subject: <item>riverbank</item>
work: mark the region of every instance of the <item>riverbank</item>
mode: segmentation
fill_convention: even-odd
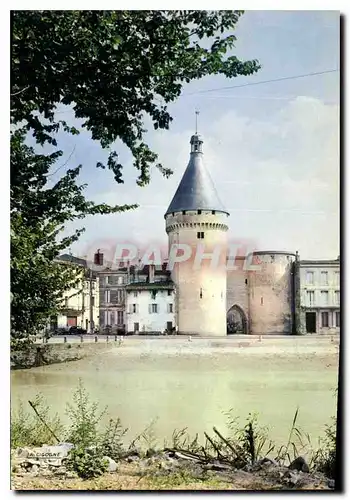
[[[255,356],[295,356],[308,355],[327,356],[339,353],[339,336],[252,336],[247,335],[243,336],[229,336],[220,338],[186,337],[177,336],[173,337],[146,337],[140,336],[126,337],[122,339],[117,337],[103,338],[88,336],[82,338],[50,338],[47,343],[39,341],[22,350],[11,351],[11,369],[25,369],[79,360],[89,356],[98,355],[112,350],[113,354],[117,356],[146,358],[152,356],[170,357],[197,356],[211,357],[223,354],[229,355],[233,354]]]
[[[106,343],[93,344],[91,343],[68,343],[54,344],[44,343],[40,344],[36,343],[28,346],[22,350],[11,351],[11,370],[29,369],[31,368],[80,360],[90,356],[97,355],[106,352],[112,348],[112,344]]]
[[[242,422],[232,410],[225,411],[226,429],[216,424],[203,433],[197,424],[195,434],[188,433],[188,425],[182,429],[172,430],[171,439],[159,444],[151,425],[143,429],[141,433],[134,433],[131,442],[126,437],[127,431],[120,419],[108,414],[89,394],[80,379],[78,386],[66,408],[67,424],[62,421],[39,395],[29,402],[30,413],[26,412],[24,406],[11,414],[11,458],[12,488],[18,490],[115,489],[119,490],[226,489],[264,490],[271,489],[334,489],[335,443],[336,422],[334,418],[321,436],[320,447],[312,447],[309,437],[299,426],[299,408],[290,416],[290,424],[282,445],[274,441],[267,428],[255,414],[241,414]]]
[[[275,490],[334,490],[334,481],[327,478],[324,474],[316,472],[311,473],[300,470],[296,467],[281,466],[273,460],[265,459],[259,461],[253,466],[247,466],[241,469],[220,465],[220,461],[206,464],[183,458],[178,454],[166,452],[160,452],[148,458],[136,455],[117,461],[115,471],[104,474],[98,478],[85,480],[80,478],[74,473],[67,471],[64,467],[46,468],[40,470],[36,464],[31,465],[27,463],[19,472],[19,464],[16,471],[12,473],[11,489],[19,491],[30,490],[88,490],[131,490],[135,491],[160,490],[245,490],[252,491]]]

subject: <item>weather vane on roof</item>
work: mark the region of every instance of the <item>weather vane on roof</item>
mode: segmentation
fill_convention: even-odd
[[[195,118],[195,133],[197,136],[198,130],[198,118],[199,112],[197,109],[195,112],[196,117]]]

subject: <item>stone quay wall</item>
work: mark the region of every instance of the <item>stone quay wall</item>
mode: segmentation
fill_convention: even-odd
[[[33,344],[22,350],[11,351],[11,369],[25,369],[52,364],[78,360],[110,349],[113,345],[112,343],[102,342],[100,343],[73,343],[51,344]]]

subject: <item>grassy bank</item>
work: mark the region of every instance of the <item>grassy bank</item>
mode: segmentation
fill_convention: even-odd
[[[49,409],[40,396],[26,406],[24,402],[17,411],[12,413],[11,432],[11,449],[69,442],[75,445],[65,465],[66,469],[75,473],[73,478],[43,478],[38,472],[36,477],[20,474],[13,467],[13,484],[16,489],[142,489],[265,489],[282,488],[277,476],[260,475],[264,460],[276,469],[288,467],[298,457],[307,456],[307,470],[299,469],[312,474],[322,473],[332,479],[335,474],[335,420],[325,427],[325,435],[320,439],[318,449],[313,449],[308,435],[298,428],[298,409],[291,421],[291,427],[284,446],[278,447],[269,439],[269,428],[260,426],[258,416],[250,414],[242,423],[233,410],[227,411],[227,429],[221,430],[214,427],[210,434],[190,436],[185,429],[174,431],[170,441],[160,444],[156,442],[151,424],[126,447],[123,440],[127,431],[119,420],[111,418],[106,426],[101,426],[101,420],[108,408],[100,409],[97,403],[91,402],[88,394],[80,381],[71,403],[67,403],[66,409],[70,422],[68,426],[63,425],[58,415],[51,415]],[[118,474],[107,474],[106,456],[118,464]],[[242,474],[235,482],[236,488],[232,488],[233,475]],[[243,484],[252,486],[252,481],[256,487],[246,488]]]

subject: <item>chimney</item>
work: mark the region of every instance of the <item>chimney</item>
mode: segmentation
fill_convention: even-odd
[[[149,267],[149,283],[154,283],[155,270],[155,266],[154,264],[150,264]]]
[[[100,266],[104,265],[103,264],[103,260],[104,254],[99,252],[101,251],[98,249],[96,253],[94,255],[94,264]]]

